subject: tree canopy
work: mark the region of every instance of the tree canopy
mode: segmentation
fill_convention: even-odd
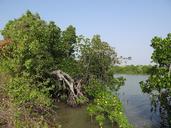
[[[159,105],[161,116],[167,117],[167,119],[164,119],[162,123],[163,127],[164,127],[169,124],[170,127],[171,125],[171,113],[170,109],[171,105],[170,103],[171,99],[171,59],[171,34],[169,33],[166,38],[156,37],[153,38],[151,42],[152,42],[151,45],[152,46],[154,50],[151,57],[155,65],[152,67],[150,75],[146,82],[140,82],[143,91],[152,95],[152,103],[154,106],[154,110],[155,110],[157,105]],[[163,115],[162,113],[167,113]]]
[[[2,31],[4,42],[9,42],[3,44],[0,48],[0,66],[1,72],[7,73],[10,77],[6,87],[11,98],[14,104],[22,110],[28,110],[29,107],[29,112],[36,108],[43,111],[42,105],[45,108],[52,105],[54,99],[66,102],[72,106],[76,106],[82,104],[91,100],[96,101],[103,93],[105,98],[109,97],[114,97],[111,89],[118,90],[123,83],[124,79],[122,78],[114,78],[111,68],[113,65],[119,62],[115,49],[111,47],[107,42],[102,41],[99,35],[96,35],[91,39],[76,35],[76,28],[71,25],[64,30],[61,30],[53,21],[47,22],[42,19],[38,14],[34,14],[28,11],[18,19],[10,20]],[[109,102],[110,110],[115,114],[122,112],[122,108],[118,99],[114,98],[117,102]],[[111,122],[115,121],[121,127],[123,123],[118,120],[116,115],[110,117]],[[123,118],[124,126],[130,126],[123,113],[119,116]],[[98,89],[97,95],[93,95],[93,89]],[[101,117],[98,112],[95,115],[98,121]],[[105,114],[107,110],[104,105],[104,110],[101,114]],[[103,117],[109,119],[109,111],[108,114]],[[101,126],[102,122],[100,120],[99,125]]]

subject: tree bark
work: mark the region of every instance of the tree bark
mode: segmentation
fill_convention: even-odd
[[[56,80],[62,81],[66,84],[63,84],[63,86],[66,86],[69,92],[68,96],[67,103],[72,106],[76,106],[77,104],[77,98],[80,98],[78,97],[83,96],[83,94],[81,90],[82,86],[82,80],[76,80],[75,82],[75,80],[70,77],[72,76],[70,76],[66,73],[60,70],[56,70],[51,73],[54,77]]]

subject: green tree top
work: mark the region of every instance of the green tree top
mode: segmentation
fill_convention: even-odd
[[[166,38],[155,37],[152,39],[152,43],[151,45],[154,49],[153,53],[151,58],[152,58],[153,61],[157,64],[162,67],[162,66],[166,66],[168,67],[171,63],[171,33],[169,33]]]

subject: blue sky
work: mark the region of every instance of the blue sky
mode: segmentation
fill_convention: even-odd
[[[150,46],[150,42],[153,36],[165,37],[171,30],[171,0],[0,0],[0,29],[2,29],[9,20],[20,17],[26,10],[30,10],[34,13],[39,13],[42,18],[47,21],[55,21],[58,26],[64,29],[71,24],[75,26],[77,30],[77,34],[82,34],[86,36],[91,38],[95,34],[100,34],[102,39],[107,42],[113,47],[115,47],[119,55],[127,57],[127,56],[131,56],[132,60],[127,63],[130,64],[150,64],[150,57],[153,49]]]

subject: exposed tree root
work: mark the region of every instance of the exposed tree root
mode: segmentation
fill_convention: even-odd
[[[77,99],[82,96],[83,96],[82,89],[81,91],[82,86],[82,82],[81,78],[80,80],[75,80],[71,78],[71,76],[64,72],[60,70],[56,70],[51,73],[54,77],[55,79],[63,82],[65,84],[62,84],[63,87],[68,89],[69,94],[68,95],[67,103],[72,106],[76,106],[77,104]]]

